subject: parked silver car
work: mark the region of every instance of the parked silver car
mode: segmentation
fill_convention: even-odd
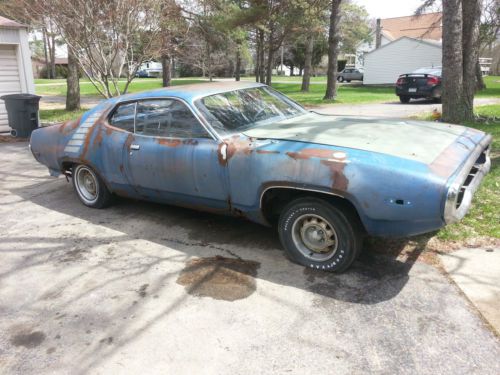
[[[349,82],[352,80],[356,80],[363,81],[363,72],[361,69],[353,68],[345,68],[345,69],[341,71],[338,75],[337,80],[340,82],[345,82],[343,81]]]

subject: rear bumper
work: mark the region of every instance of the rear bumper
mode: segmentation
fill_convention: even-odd
[[[413,98],[430,98],[428,97],[438,98],[441,96],[441,92],[439,86],[419,87],[416,92],[408,92],[408,88],[396,86],[396,96],[403,96]]]
[[[492,140],[491,135],[486,135],[476,147],[471,154],[462,167],[452,180],[448,187],[443,217],[446,224],[454,223],[462,219],[466,214],[470,208],[473,196],[479,187],[481,182],[490,169],[491,165],[491,161],[489,153]]]

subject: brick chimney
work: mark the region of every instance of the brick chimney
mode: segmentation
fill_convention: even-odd
[[[381,37],[382,39],[381,30],[381,20],[379,17],[376,21],[376,49],[380,48],[381,46]]]

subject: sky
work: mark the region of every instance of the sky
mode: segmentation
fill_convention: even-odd
[[[353,0],[356,4],[365,6],[371,18],[388,18],[404,16],[408,16],[414,14],[415,10],[423,3],[423,0]]]

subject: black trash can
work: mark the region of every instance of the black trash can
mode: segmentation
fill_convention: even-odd
[[[39,108],[39,101],[41,97],[33,94],[17,94],[3,95],[0,99],[4,100],[8,116],[9,125],[12,129],[10,134],[15,137],[28,138],[31,134],[31,132],[39,126],[38,112]]]

